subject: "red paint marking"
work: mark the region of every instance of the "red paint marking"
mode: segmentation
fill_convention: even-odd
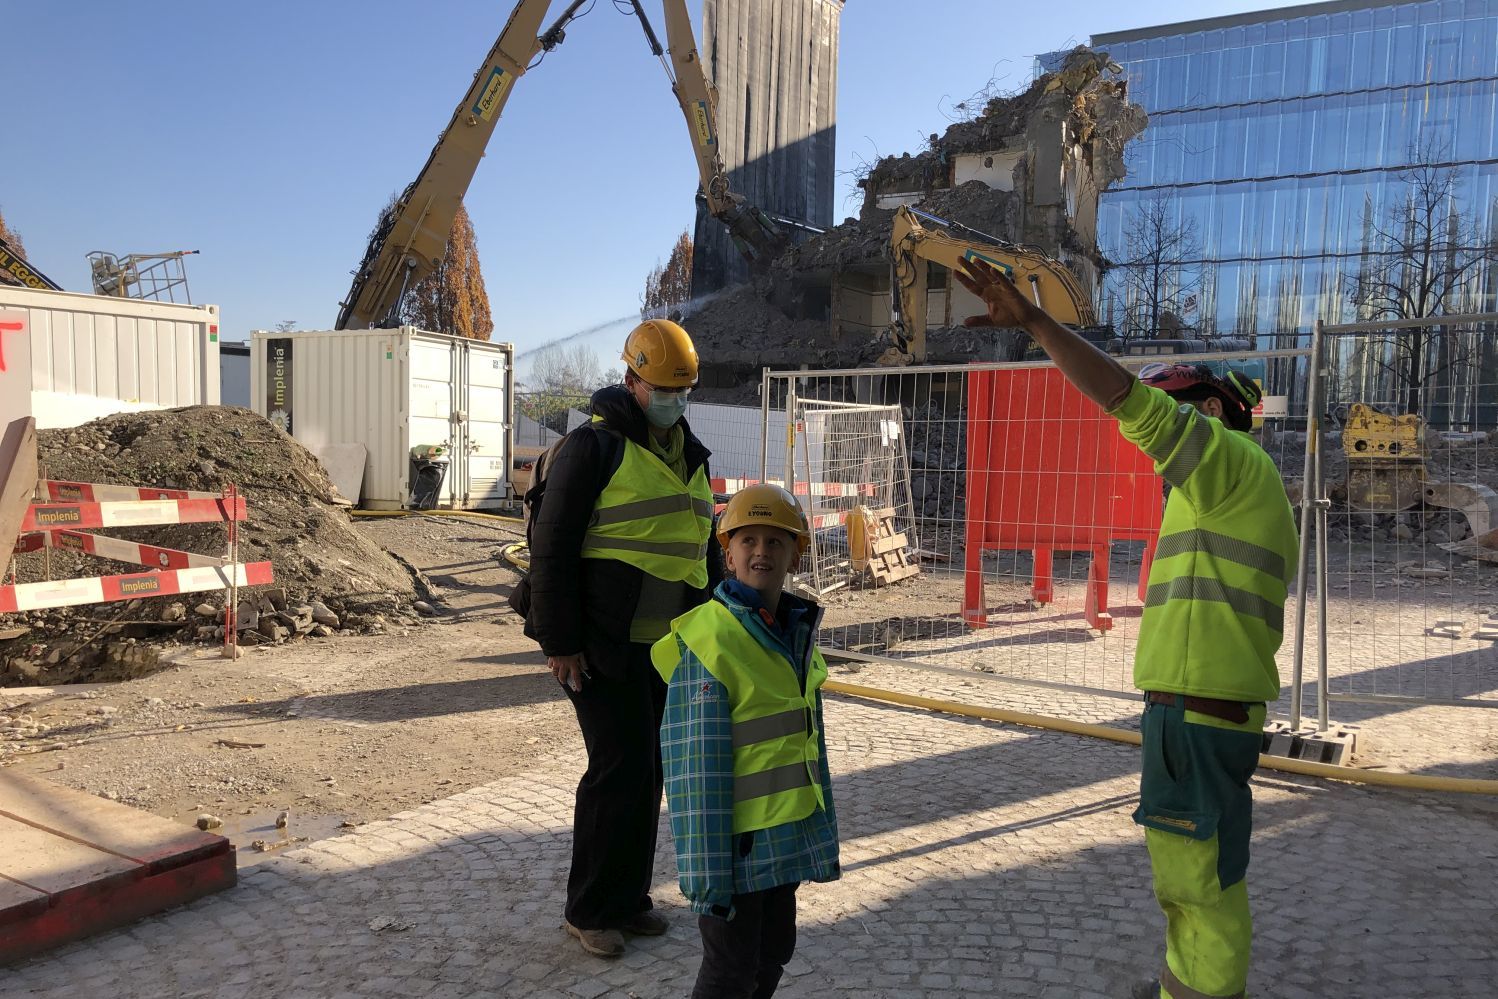
[[[8,332],[20,332],[24,330],[25,324],[20,322],[0,322],[0,334]],[[0,372],[4,372],[7,370],[5,361],[4,348],[4,336],[0,335]]]

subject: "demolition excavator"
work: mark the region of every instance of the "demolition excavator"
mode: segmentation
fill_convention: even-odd
[[[1498,493],[1479,483],[1462,483],[1435,479],[1427,469],[1426,425],[1420,414],[1388,415],[1364,403],[1352,403],[1341,434],[1347,469],[1345,481],[1328,484],[1333,499],[1340,499],[1350,511],[1358,513],[1397,513],[1420,506],[1447,509],[1464,515],[1473,536],[1472,543],[1445,544],[1440,547],[1486,561],[1498,561]]]
[[[891,278],[891,337],[894,342],[876,362],[882,366],[900,366],[925,361],[928,300],[929,262],[954,271],[963,259],[979,259],[1001,270],[1055,320],[1094,339],[1107,337],[1112,331],[1098,326],[1089,297],[1078,277],[1064,264],[1035,247],[1011,243],[904,205],[896,209],[888,248]],[[1011,355],[1004,360],[1022,360],[1025,352],[1025,338],[1017,337]]]
[[[396,325],[404,295],[437,267],[443,257],[454,217],[518,79],[564,40],[566,30],[589,0],[572,1],[550,27],[540,30],[551,0],[520,0],[417,177],[380,218],[338,315],[337,330]],[[661,45],[638,0],[630,0],[631,11],[640,21],[653,54],[661,60],[686,121],[699,170],[699,196],[712,216],[724,224],[741,254],[756,268],[766,265],[787,243],[776,221],[732,191],[717,140],[717,92],[703,71],[685,0],[664,0],[667,45]]]

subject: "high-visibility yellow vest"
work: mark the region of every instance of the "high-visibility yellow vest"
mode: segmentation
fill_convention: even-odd
[[[706,557],[712,525],[713,495],[703,466],[698,467],[688,484],[646,448],[626,439],[623,460],[597,499],[580,552],[582,557],[623,561],[661,579],[701,588],[708,584]]]
[[[751,832],[802,819],[824,807],[818,731],[815,722],[816,693],[828,677],[827,666],[819,651],[813,649],[804,693],[793,668],[782,655],[761,645],[730,610],[714,599],[674,619],[671,632],[652,646],[652,660],[657,670],[668,683],[680,660],[678,638],[727,689],[730,701],[733,739],[734,782],[733,833]]]

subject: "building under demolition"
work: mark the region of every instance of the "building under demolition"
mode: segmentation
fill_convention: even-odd
[[[705,357],[704,386],[721,389],[756,381],[760,368],[870,364],[889,348],[892,311],[891,229],[900,206],[912,207],[973,230],[974,241],[1020,244],[1068,269],[1090,302],[1106,264],[1097,244],[1098,195],[1124,174],[1123,147],[1148,124],[1143,110],[1129,101],[1125,81],[1107,55],[1080,47],[1018,94],[996,96],[977,108],[974,116],[930,137],[924,150],[880,159],[860,181],[864,199],[858,217],[799,243],[776,260],[768,276],[727,292],[695,310],[688,323]],[[997,359],[1006,340],[994,332],[961,328],[963,318],[983,310],[975,298],[950,282],[946,268],[932,265],[922,277],[925,301],[926,360]]]

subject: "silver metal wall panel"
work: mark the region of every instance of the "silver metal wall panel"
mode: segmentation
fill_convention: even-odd
[[[477,357],[485,371],[497,370],[507,378],[513,357],[512,345],[474,342],[403,327],[399,329],[277,332],[255,331],[251,334],[251,409],[288,428],[292,436],[314,453],[332,444],[361,443],[367,454],[361,504],[372,509],[399,509],[409,504],[409,453],[412,446],[448,443],[454,456],[468,455],[467,462],[454,457],[444,486],[441,505],[456,507],[494,506],[506,501],[509,447],[508,380],[501,380],[497,400],[486,383],[479,392],[485,410],[476,412],[470,382]],[[498,461],[500,483],[475,488],[471,472],[480,458],[484,469]],[[489,410],[499,409],[497,440]],[[278,398],[277,376],[290,382]]]
[[[15,309],[28,313],[33,415],[41,428],[74,426],[115,412],[218,403],[220,386],[218,349],[219,319],[217,306],[195,306],[0,286],[0,309]]]

